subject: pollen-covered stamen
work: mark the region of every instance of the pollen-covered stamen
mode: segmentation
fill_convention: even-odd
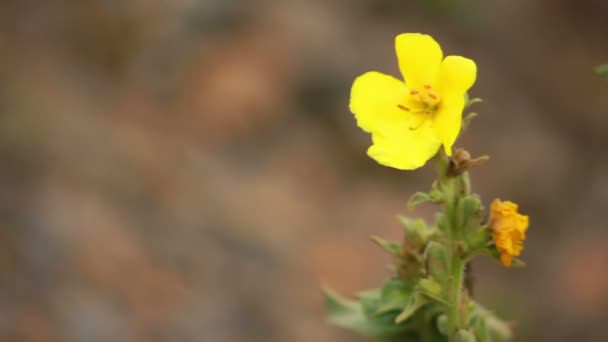
[[[400,104],[398,104],[397,107],[402,110],[408,112],[410,112],[410,109],[409,108],[404,106]]]
[[[424,86],[425,90],[422,96],[422,101],[426,103],[426,104],[430,106],[434,106],[438,105],[440,101],[440,97],[438,93],[434,91],[430,85],[426,85]]]
[[[422,89],[416,88],[411,88],[407,94],[405,102],[406,105],[399,105],[399,108],[408,112],[413,113],[419,113],[427,115],[432,114],[438,109],[440,102],[440,97],[438,93],[434,91],[431,85],[427,84],[428,85],[424,85]]]

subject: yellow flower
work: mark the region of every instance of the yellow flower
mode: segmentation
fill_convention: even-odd
[[[431,36],[415,33],[405,33],[397,36],[395,42],[399,67],[405,82],[388,75],[373,71],[361,75],[354,81],[351,92],[350,109],[355,116],[359,127],[372,134],[373,145],[367,151],[368,155],[381,164],[399,169],[415,169],[420,167],[435,154],[442,144],[447,155],[451,155],[451,149],[460,131],[466,91],[474,84],[476,77],[476,65],[474,61],[460,56],[447,56],[444,60],[441,47]]]
[[[500,258],[503,265],[509,267],[512,261],[512,258],[520,255],[523,249],[523,242],[525,239],[525,234],[529,224],[529,217],[518,213],[518,207],[515,203],[508,201],[503,202],[496,198],[491,205],[491,210],[490,225],[492,232],[492,236],[495,243],[496,247],[500,254]]]

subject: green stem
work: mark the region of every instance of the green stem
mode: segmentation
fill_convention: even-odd
[[[447,160],[442,155],[440,160],[438,157],[438,167],[439,175],[446,200],[444,209],[448,225],[447,233],[449,240],[449,249],[451,261],[450,266],[450,285],[448,291],[448,306],[447,310],[448,322],[448,335],[450,341],[454,341],[456,333],[463,323],[460,314],[460,307],[464,278],[464,271],[466,263],[458,247],[458,241],[460,238],[456,220],[456,213],[458,200],[462,193],[470,193],[470,182],[468,178],[468,174],[461,175],[456,177],[449,177],[446,172]]]
[[[460,306],[464,275],[465,263],[455,249],[452,255],[451,280],[453,281],[452,286],[450,286],[449,302],[448,315],[448,332],[449,340],[453,341],[457,331],[462,323],[460,319]]]

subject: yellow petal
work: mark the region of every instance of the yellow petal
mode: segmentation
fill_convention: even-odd
[[[395,41],[397,58],[399,62],[399,67],[408,87],[415,88],[421,88],[425,85],[433,85],[436,83],[443,54],[440,46],[431,36],[417,33],[405,33],[397,36]]]
[[[437,151],[441,143],[436,137],[431,125],[431,120],[427,119],[420,125],[421,117],[412,116],[401,124],[383,132],[375,132],[372,136],[373,144],[368,150],[368,155],[374,159],[380,164],[399,169],[406,170],[412,170],[423,166]],[[409,129],[416,126],[415,130]]]
[[[473,60],[459,56],[447,56],[441,63],[439,75],[439,86],[442,96],[463,96],[472,86],[476,80],[477,70],[476,64]]]
[[[507,267],[510,267],[512,263],[512,256],[504,253],[500,255],[500,258],[503,265]]]
[[[355,116],[358,126],[365,131],[370,132],[392,126],[403,120],[403,118],[406,113],[398,107],[399,103],[406,97],[407,89],[403,82],[391,76],[376,72],[368,72],[358,77],[354,82],[351,90],[350,105],[350,110]]]
[[[437,136],[443,144],[446,155],[451,156],[451,149],[461,129],[462,115],[465,103],[464,98],[464,93],[460,96],[443,97],[440,107],[433,120],[433,125]]]
[[[451,155],[451,148],[459,134],[461,128],[462,114],[465,104],[464,99],[464,95],[474,83],[476,79],[476,64],[472,60],[459,56],[449,56],[445,58],[441,64],[439,75],[439,85],[442,101],[440,108],[435,117],[435,127],[437,134],[442,142],[447,156]]]

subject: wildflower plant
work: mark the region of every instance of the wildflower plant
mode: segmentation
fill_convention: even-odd
[[[481,100],[470,99],[467,93],[476,80],[476,63],[470,59],[459,56],[444,56],[440,46],[431,36],[415,33],[407,33],[396,36],[396,52],[404,81],[378,72],[365,73],[354,81],[351,93],[350,108],[360,128],[371,134],[372,142],[367,154],[380,164],[403,170],[414,170],[432,160],[437,166],[437,178],[429,191],[414,194],[407,204],[410,209],[427,202],[440,208],[432,225],[421,219],[399,217],[405,237],[399,242],[373,236],[371,240],[393,256],[391,276],[381,287],[359,293],[356,300],[347,299],[328,289],[324,289],[328,321],[378,341],[393,342],[418,341],[508,341],[512,335],[511,326],[472,299],[470,292],[464,285],[466,265],[475,257],[483,255],[490,256],[506,267],[522,266],[523,262],[516,258],[521,254],[529,221],[528,217],[519,213],[516,203],[495,199],[487,215],[478,195],[472,193],[468,170],[486,161],[489,157],[472,158],[466,150],[453,148],[456,139],[475,114],[463,115],[472,104]]]

